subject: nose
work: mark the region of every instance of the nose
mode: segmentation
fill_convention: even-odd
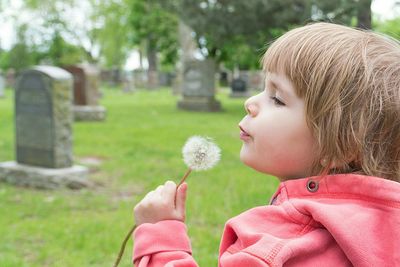
[[[254,96],[249,98],[245,101],[244,106],[246,111],[251,117],[255,117],[258,113],[259,112],[259,108],[256,100],[256,96]]]

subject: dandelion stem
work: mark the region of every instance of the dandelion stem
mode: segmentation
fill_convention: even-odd
[[[189,176],[192,171],[191,167],[190,169],[189,167],[181,180],[177,186],[177,189],[184,181],[185,183],[186,178]]]
[[[117,258],[113,266],[113,267],[117,267],[119,264],[124,252],[126,245],[127,242],[130,238],[132,234],[136,228],[136,226],[137,228],[136,223],[129,231],[124,240],[122,244]]]

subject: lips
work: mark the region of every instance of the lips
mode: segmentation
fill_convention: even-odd
[[[245,140],[243,141],[251,139],[251,135],[246,132],[241,125],[239,125],[240,131],[240,139]]]

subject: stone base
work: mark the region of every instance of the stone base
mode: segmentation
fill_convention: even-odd
[[[76,121],[101,121],[105,120],[106,114],[106,109],[102,106],[75,106],[73,107],[74,119]]]
[[[190,97],[184,96],[182,100],[178,101],[177,106],[180,109],[188,110],[193,111],[203,111],[210,112],[208,111],[214,112],[221,111],[221,106],[220,102],[211,97]]]
[[[251,93],[248,91],[241,92],[235,91],[231,91],[231,94],[229,96],[232,98],[247,98],[251,96]]]
[[[62,168],[58,169],[44,168],[20,164],[14,161],[4,162],[0,163],[0,182],[6,182],[14,185],[26,187],[30,187],[42,189],[54,189],[61,188],[78,189],[89,186],[91,185],[87,179],[88,169],[83,166],[75,165],[69,168]]]

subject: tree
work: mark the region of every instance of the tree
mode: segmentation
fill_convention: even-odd
[[[358,28],[367,29],[371,29],[371,23],[372,25],[371,18],[371,4],[372,0],[359,0],[357,6],[357,26]]]
[[[18,27],[17,42],[11,49],[8,53],[8,60],[9,60],[7,68],[12,68],[16,70],[17,71],[19,71],[34,64],[32,54],[28,45],[27,44],[26,36],[27,26],[28,25],[24,24]]]
[[[91,32],[93,38],[99,46],[101,60],[107,68],[115,68],[119,69],[123,67],[132,46],[130,39],[131,39],[132,30],[129,26],[129,15],[128,2],[125,0],[114,0],[112,1],[100,1],[92,3],[93,12],[91,16],[92,21],[94,21],[97,26]]]
[[[64,66],[76,64],[82,62],[84,53],[80,47],[71,44],[66,42],[59,32],[55,32],[53,37],[51,41],[47,52],[43,54],[43,59],[48,60],[52,64],[58,66]]]
[[[152,87],[155,83],[153,73],[157,71],[158,67],[158,53],[161,53],[164,64],[175,62],[177,57],[178,39],[178,19],[173,13],[166,11],[160,3],[146,0],[130,0],[129,4],[130,8],[130,22],[133,32],[132,39],[132,43],[146,51],[148,63],[149,63],[149,82]]]
[[[72,19],[77,9],[88,11],[89,7],[87,6],[88,2],[83,2],[76,0],[24,0],[24,4],[22,10],[28,10],[32,13],[36,14],[34,18],[41,18],[34,24],[36,35],[41,37],[41,40],[38,40],[40,46],[47,46],[47,50],[52,46],[53,51],[49,54],[54,54],[55,45],[68,44],[64,41],[67,40],[70,51],[73,46],[80,48],[78,49],[73,49],[75,54],[79,49],[82,55],[82,58],[91,62],[96,62],[97,60],[94,54],[95,44],[91,38],[92,22],[91,20],[85,20],[84,25],[79,25],[76,20]],[[58,62],[59,59],[53,57],[52,62]]]
[[[365,7],[365,0],[341,0],[337,1],[323,0],[254,0],[250,1],[236,0],[172,0],[168,1],[152,0],[159,3],[172,12],[176,12],[183,21],[194,30],[198,44],[205,57],[213,58],[219,62],[229,62],[228,66],[233,66],[232,61],[239,61],[239,65],[245,67],[258,66],[258,57],[266,47],[266,44],[293,27],[313,21],[330,21],[349,25],[357,15],[357,10],[361,10],[360,6]],[[244,55],[252,55],[258,55],[254,57],[247,57],[248,63]]]

